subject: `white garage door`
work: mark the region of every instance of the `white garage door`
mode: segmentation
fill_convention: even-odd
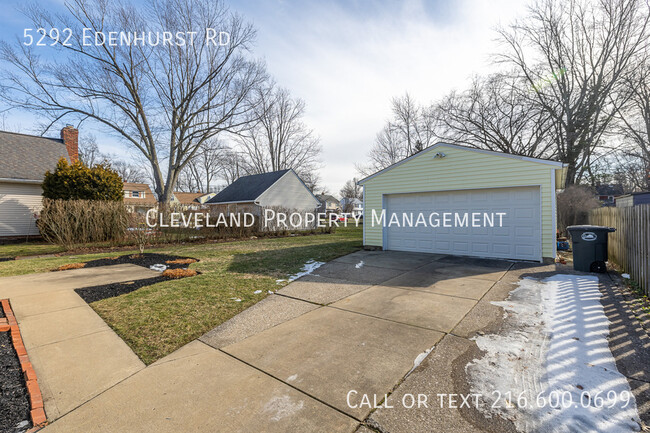
[[[392,194],[385,196],[386,220],[387,225],[384,229],[384,248],[391,250],[425,252],[469,256],[531,260],[541,260],[540,187],[517,187],[473,190],[464,190],[426,193]],[[390,224],[393,213],[397,215],[399,224]],[[422,220],[417,224],[417,217],[421,212],[426,220],[424,224]],[[497,212],[505,213],[500,227]],[[468,216],[466,226],[462,218],[465,212]],[[413,225],[409,224],[409,217],[413,213]],[[490,215],[492,214],[494,226],[490,226]]]

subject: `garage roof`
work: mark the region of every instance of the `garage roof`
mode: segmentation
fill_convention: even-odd
[[[465,146],[455,144],[443,143],[437,143],[411,156],[401,160],[357,182],[360,185],[380,174],[390,170],[412,159],[423,155],[440,147],[448,147],[489,154],[509,158],[538,163],[545,164],[561,168],[566,165],[562,162],[551,160],[536,158],[493,151]]]

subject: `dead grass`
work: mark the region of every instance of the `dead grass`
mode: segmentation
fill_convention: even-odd
[[[85,267],[86,263],[69,263],[71,264],[66,264],[58,267],[56,270],[57,271],[61,271],[75,269],[79,269]]]

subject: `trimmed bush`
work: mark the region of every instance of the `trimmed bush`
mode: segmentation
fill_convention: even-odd
[[[47,241],[63,246],[69,249],[76,245],[119,240],[123,238],[128,222],[127,212],[122,202],[114,201],[68,200],[58,200],[44,199],[42,209],[37,224],[41,234]]]
[[[46,173],[42,184],[44,197],[53,200],[87,200],[110,201],[123,201],[123,181],[117,172],[105,164],[98,164],[89,169],[80,161],[75,161],[71,166],[65,158],[61,158],[57,164],[55,171]]]
[[[167,269],[161,274],[165,277],[176,279],[187,277],[189,277],[197,275],[197,271],[190,269]]]

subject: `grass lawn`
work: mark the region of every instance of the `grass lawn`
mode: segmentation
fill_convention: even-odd
[[[150,364],[196,338],[267,296],[270,289],[274,291],[282,287],[275,282],[301,270],[307,260],[328,261],[362,248],[362,228],[341,227],[333,234],[267,239],[261,239],[224,243],[173,245],[147,251],[194,257],[201,261],[190,266],[203,274],[194,277],[168,281],[142,288],[128,294],[95,302],[90,305],[134,351],[146,364]],[[135,251],[118,252],[0,262],[0,276],[5,276],[47,271],[64,264],[124,254],[131,254]]]
[[[43,242],[22,242],[20,243],[0,245],[0,258],[11,258],[19,256],[25,256],[58,253],[64,251],[64,248],[59,246]]]

